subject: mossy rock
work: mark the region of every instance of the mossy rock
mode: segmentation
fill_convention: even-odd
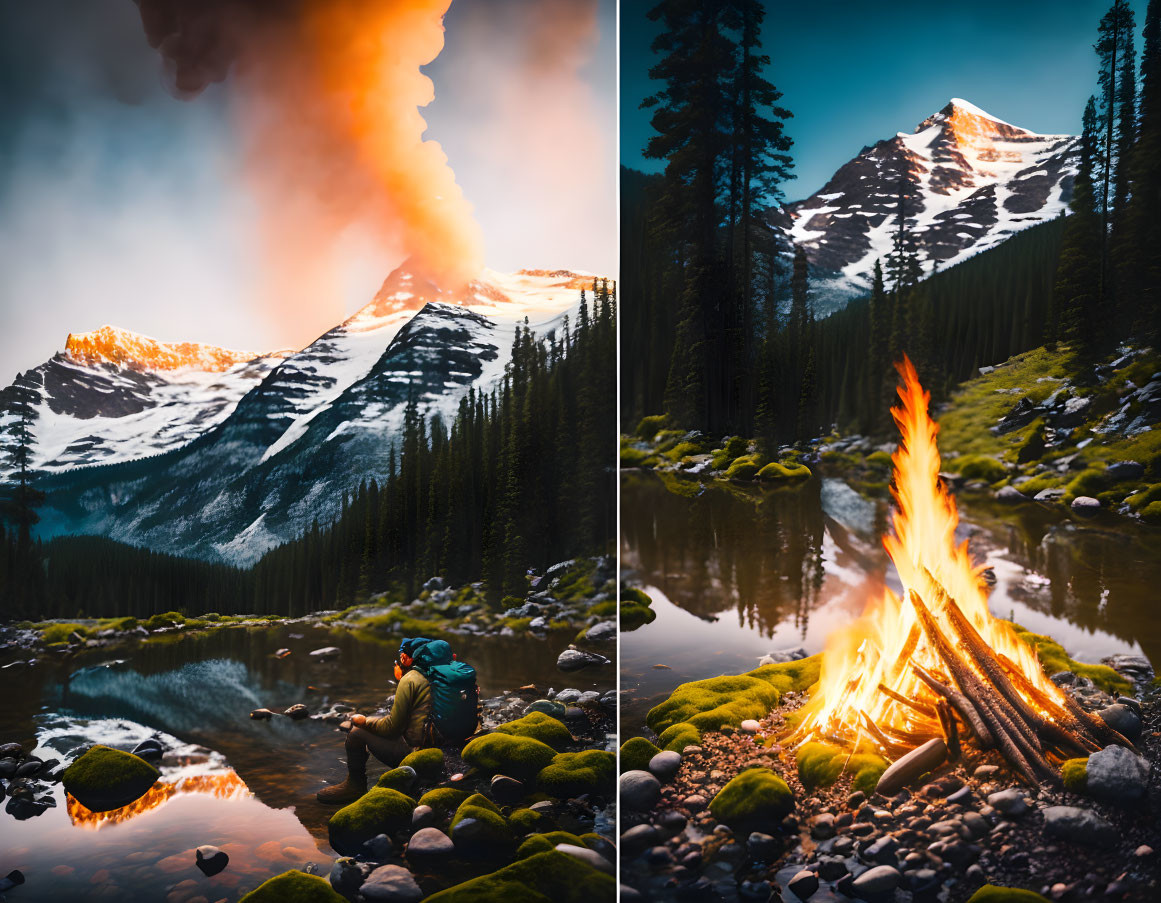
[[[623,773],[630,770],[647,770],[648,764],[652,757],[661,751],[658,747],[644,737],[633,737],[623,743],[620,749],[620,771]]]
[[[793,482],[808,479],[812,476],[812,472],[806,465],[795,463],[770,462],[759,470],[757,476],[760,481],[788,481]]]
[[[102,812],[120,808],[134,802],[146,793],[159,779],[160,771],[138,756],[102,745],[95,745],[64,770],[62,779],[65,790],[92,812]]]
[[[501,733],[519,737],[529,737],[560,751],[574,739],[568,729],[557,719],[543,712],[533,711],[523,717],[499,726],[495,730]]]
[[[768,768],[752,768],[743,771],[726,784],[710,803],[710,811],[719,822],[727,825],[737,833],[757,830],[777,824],[795,808],[794,796],[785,781]]]
[[[485,859],[491,862],[505,862],[510,860],[515,847],[515,836],[507,821],[494,804],[480,793],[469,797],[459,806],[451,822],[449,834],[456,847],[457,854],[466,858]]]
[[[444,769],[444,755],[442,750],[437,748],[430,748],[417,750],[409,754],[401,761],[400,765],[411,767],[423,781],[436,781],[442,776]]]
[[[496,871],[441,891],[427,898],[425,903],[494,903],[500,899],[516,903],[590,903],[595,900],[615,900],[616,885],[613,877],[569,855],[554,850],[535,854]]]
[[[656,619],[656,614],[652,609],[652,598],[642,590],[635,587],[622,587],[620,591],[620,606],[619,619],[621,631],[631,631],[651,622]]]
[[[1085,792],[1087,784],[1087,757],[1066,760],[1062,766],[1062,776],[1065,789],[1071,792],[1081,794]]]
[[[587,794],[612,795],[614,785],[615,757],[612,753],[601,750],[583,750],[585,751],[558,754],[547,767],[539,773],[536,788],[559,799],[565,799]]]
[[[676,743],[679,737],[690,737],[695,731],[669,732],[674,726],[684,723],[691,725],[698,735],[691,743],[700,743],[700,732],[719,729],[723,725],[739,726],[742,720],[763,718],[777,705],[785,692],[806,689],[818,681],[821,655],[786,663],[765,665],[741,675],[725,675],[679,685],[666,701],[651,709],[646,716],[647,725],[660,735],[659,742],[662,748],[680,750]]]
[[[405,767],[401,766],[387,771],[382,774],[376,783],[376,788],[385,788],[394,790],[407,795],[415,788],[418,778],[414,769],[409,766]]]
[[[546,744],[529,737],[519,737],[504,733],[492,733],[472,740],[463,750],[461,755],[465,762],[488,774],[502,774],[524,781],[530,781],[544,768],[551,763],[556,754],[555,750]]]
[[[991,484],[1003,479],[1007,474],[1005,467],[1000,461],[988,455],[977,454],[960,456],[949,463],[949,469],[960,474],[967,481],[979,480]]]
[[[1080,663],[1070,658],[1060,644],[1050,637],[1032,633],[1015,624],[1010,623],[1018,637],[1035,649],[1046,676],[1062,671],[1071,671],[1079,676],[1089,678],[1101,689],[1113,696],[1129,694],[1133,691],[1131,683],[1113,669],[1105,665]]]
[[[343,855],[353,856],[359,853],[364,843],[382,833],[389,834],[409,826],[416,803],[413,799],[395,790],[387,788],[374,788],[358,800],[338,810],[329,820],[328,830],[331,847]]]
[[[557,824],[553,819],[541,812],[526,808],[520,808],[511,812],[508,817],[509,825],[518,836],[525,836],[531,834],[546,833],[557,829]]]
[[[681,752],[688,746],[700,745],[702,741],[701,731],[688,722],[679,722],[666,729],[660,734],[658,742],[663,750]]]
[[[1002,887],[988,884],[980,888],[969,898],[968,903],[1049,903],[1048,899],[1038,893],[1026,889]]]
[[[639,438],[648,439],[653,439],[659,432],[665,428],[668,420],[668,415],[664,414],[652,415],[643,417],[636,427],[635,433]]]
[[[448,787],[442,787],[430,790],[421,796],[418,801],[418,805],[425,805],[430,807],[445,818],[450,818],[462,803],[472,795],[470,792],[456,788]]]
[[[291,870],[268,880],[240,899],[240,903],[346,903],[346,899],[333,889],[329,882],[325,879],[296,870]]]
[[[851,774],[853,789],[862,791],[869,796],[873,793],[880,777],[889,765],[880,755],[864,752],[851,755],[847,752],[823,743],[812,742],[802,745],[795,754],[799,778],[808,790],[832,785],[844,772]]]
[[[733,480],[746,481],[753,480],[758,474],[760,466],[753,455],[747,455],[734,460],[726,470],[726,477]]]
[[[526,839],[518,848],[516,854],[516,860],[524,859],[535,854],[554,850],[556,845],[560,843],[565,843],[583,847],[588,846],[579,836],[563,831],[558,830],[534,835]]]

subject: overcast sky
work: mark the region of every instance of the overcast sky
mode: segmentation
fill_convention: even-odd
[[[130,0],[0,2],[0,124],[0,378],[3,384],[62,348],[69,331],[85,331],[109,323],[169,341],[199,341],[258,351],[276,343],[253,301],[258,256],[254,249],[254,208],[237,171],[238,139],[229,128],[228,89],[217,85],[193,101],[176,100],[165,87],[159,56],[147,45],[136,5]],[[440,141],[485,233],[488,265],[504,271],[524,267],[571,267],[612,274],[616,251],[615,0],[552,0],[558,3],[597,4],[598,37],[578,75],[581,86],[555,106],[585,113],[589,184],[553,195],[527,161],[530,153],[562,156],[577,142],[573,121],[555,115],[544,83],[514,84],[503,64],[528,53],[524,13],[530,0],[454,0],[445,20],[447,46],[426,72],[435,81],[436,99],[424,112],[430,137]],[[343,304],[351,312],[369,299],[387,273],[376,268],[351,276]],[[497,110],[490,123],[481,123],[481,110]],[[499,129],[501,115],[514,127]]]

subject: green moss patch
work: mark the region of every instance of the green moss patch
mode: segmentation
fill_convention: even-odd
[[[509,825],[517,835],[522,836],[538,833],[545,833],[556,829],[555,821],[541,812],[526,808],[513,810],[508,817]]]
[[[345,898],[336,892],[327,880],[296,870],[291,870],[268,880],[242,898],[240,903],[346,903]]]
[[[427,898],[427,903],[495,903],[498,899],[521,903],[590,903],[594,900],[614,900],[616,895],[616,885],[613,877],[569,855],[554,850],[535,854],[497,871],[441,891]]]
[[[580,752],[562,753],[554,757],[551,763],[539,773],[536,788],[561,800],[586,794],[611,795],[613,791],[615,764],[615,758],[612,753],[601,750],[585,750]]]
[[[1080,794],[1085,792],[1087,784],[1087,757],[1085,758],[1074,758],[1065,761],[1062,766],[1062,776],[1065,789],[1071,792]]]
[[[1026,889],[1002,887],[988,884],[980,888],[969,898],[968,903],[1049,903],[1048,899],[1038,893]]]
[[[413,769],[400,767],[386,771],[380,777],[376,783],[375,787],[395,790],[404,794],[410,793],[414,788],[418,778]]]
[[[661,751],[658,747],[644,737],[633,737],[623,743],[620,749],[620,769],[622,773],[632,770],[647,770],[648,763],[655,755]]]
[[[448,787],[442,787],[428,791],[419,798],[418,805],[426,805],[446,818],[451,816],[465,800],[473,794],[460,789]]]
[[[328,824],[330,844],[339,854],[353,856],[360,852],[364,843],[382,833],[392,833],[410,825],[412,813],[417,804],[413,799],[395,790],[387,788],[374,788],[358,800],[339,810],[332,816]]]
[[[796,760],[799,777],[806,789],[830,786],[845,772],[853,775],[852,788],[871,795],[888,764],[882,757],[872,753],[857,753],[848,757],[848,753],[823,743],[806,743],[796,751]]]
[[[1113,669],[1105,665],[1080,663],[1070,658],[1061,645],[1049,637],[1032,633],[1023,629],[1019,625],[1011,624],[1017,636],[1035,649],[1046,676],[1061,671],[1069,671],[1090,679],[1103,690],[1115,696],[1131,693],[1132,689],[1131,684]]]
[[[774,461],[763,466],[757,475],[759,480],[766,481],[798,481],[808,479],[812,476],[811,470],[805,465],[793,462],[780,462]]]
[[[511,858],[515,845],[515,837],[507,821],[493,803],[481,794],[473,794],[460,805],[451,822],[449,834],[456,846],[457,853],[468,858],[480,858],[492,861],[506,861]]]
[[[504,733],[493,733],[472,740],[462,751],[464,761],[480,770],[489,774],[503,774],[520,780],[529,781],[550,763],[557,753],[553,748],[533,738],[514,736]]]
[[[726,477],[730,479],[744,481],[752,480],[758,475],[760,468],[759,460],[757,455],[744,455],[734,460],[726,470]]]
[[[948,469],[959,474],[966,480],[979,480],[990,484],[1002,480],[1007,474],[1004,465],[993,456],[978,455],[965,455],[952,459],[947,465]]]
[[[399,765],[414,768],[421,779],[429,781],[439,780],[444,770],[444,755],[441,749],[431,748],[417,750],[406,756]]]
[[[545,713],[534,711],[520,718],[497,727],[497,732],[519,737],[529,737],[560,751],[572,741],[572,736],[568,729],[558,720]]]
[[[552,851],[557,844],[564,843],[582,847],[588,846],[579,836],[563,831],[552,831],[547,833],[535,835],[524,841],[517,850],[516,859],[523,859],[535,854]]]
[[[710,803],[710,811],[718,821],[727,825],[736,832],[747,832],[775,825],[795,808],[793,795],[785,781],[768,768],[752,768],[743,771],[726,784]]]
[[[765,665],[741,675],[725,675],[679,685],[667,700],[650,710],[645,718],[648,726],[660,735],[659,742],[663,748],[679,751],[686,745],[699,743],[701,731],[716,730],[724,725],[737,726],[745,719],[760,719],[778,704],[783,693],[793,690],[804,690],[818,681],[821,655],[783,664]],[[672,730],[685,723],[689,728]]]
[[[668,420],[668,415],[664,414],[652,415],[643,417],[636,427],[635,434],[640,438],[650,440],[654,438],[658,433],[666,427]]]
[[[62,778],[65,789],[84,806],[94,812],[103,812],[123,807],[143,796],[158,780],[160,773],[156,768],[138,756],[97,744],[81,756],[66,769]]]

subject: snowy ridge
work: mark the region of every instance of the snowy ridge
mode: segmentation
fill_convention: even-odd
[[[900,132],[865,149],[837,171],[825,187],[811,197],[776,211],[772,218],[793,242],[802,246],[822,287],[819,313],[827,313],[869,288],[874,262],[890,255],[900,190],[904,191],[906,216],[925,272],[954,264],[1000,243],[1019,230],[1055,218],[1066,210],[1075,173],[1077,138],[1066,135],[1041,135],[1013,125],[955,97],[945,107],[919,124],[913,132]]]

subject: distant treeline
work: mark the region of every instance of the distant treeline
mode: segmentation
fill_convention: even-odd
[[[616,289],[606,280],[595,280],[591,297],[584,293],[576,322],[549,336],[536,336],[525,323],[516,329],[510,365],[500,386],[489,394],[469,392],[450,426],[437,415],[426,422],[414,397],[406,406],[403,434],[391,446],[389,472],[383,480],[368,479],[344,504],[335,523],[315,524],[301,538],[271,550],[250,570],[154,552],[99,537],[61,537],[42,544],[27,537],[36,512],[12,507],[11,527],[0,527],[0,619],[94,616],[146,616],[169,611],[294,615],[352,604],[379,590],[400,589],[413,594],[423,580],[439,573],[454,583],[482,580],[491,599],[525,592],[525,571],[571,557],[609,551],[614,541],[616,485],[615,407]]]

